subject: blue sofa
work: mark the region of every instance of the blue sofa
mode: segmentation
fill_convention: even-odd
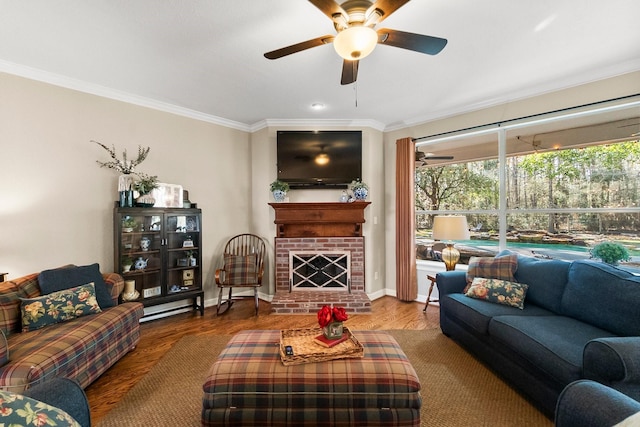
[[[440,325],[443,333],[456,341],[488,366],[520,392],[549,417],[553,418],[558,397],[563,389],[572,382],[584,378],[591,379],[616,389],[636,400],[640,400],[640,277],[606,264],[583,260],[569,262],[558,260],[547,260],[518,255],[514,281],[528,285],[523,309],[472,298],[462,293],[466,283],[466,273],[462,271],[450,271],[437,274],[436,279],[440,297]]]
[[[557,404],[555,422],[555,427],[611,427],[625,420],[629,417],[635,417],[640,416],[640,403],[624,394],[602,384],[589,380],[578,380],[568,385],[560,394]]]

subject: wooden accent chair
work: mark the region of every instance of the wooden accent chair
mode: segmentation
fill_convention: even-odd
[[[217,314],[221,314],[221,309],[222,303],[227,306],[222,310],[222,314],[233,305],[232,292],[233,288],[254,288],[254,293],[256,316],[258,315],[259,300],[258,297],[258,288],[262,286],[262,280],[264,268],[264,261],[266,250],[266,246],[264,241],[261,237],[251,234],[241,234],[231,238],[226,244],[223,252],[224,260],[224,267],[215,271],[215,281],[219,289],[217,309]],[[223,302],[223,292],[225,288],[229,288],[228,298]]]

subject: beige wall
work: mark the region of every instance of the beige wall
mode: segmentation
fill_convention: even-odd
[[[249,230],[264,237],[272,250],[275,231],[268,184],[276,178],[276,129],[295,129],[291,126],[269,126],[251,133],[0,73],[0,158],[3,163],[0,185],[0,270],[15,277],[68,263],[83,264],[99,262],[104,270],[113,270],[113,241],[112,210],[116,195],[117,173],[98,167],[95,160],[108,160],[105,151],[88,141],[94,139],[135,155],[138,145],[152,147],[148,159],[139,167],[140,171],[158,175],[161,181],[183,185],[190,193],[190,199],[203,209],[204,268],[206,299],[214,298],[213,272],[219,266],[222,247],[228,237]],[[407,136],[416,137],[583,104],[640,92],[640,72],[611,79],[386,133],[363,126],[363,179],[370,187],[370,205],[366,212],[366,291],[374,297],[395,293],[395,140]],[[337,201],[340,190],[297,190],[290,193],[291,201]],[[264,294],[273,294],[272,268],[269,264]],[[354,128],[346,125],[329,128]]]
[[[113,271],[113,238],[112,211],[117,195],[117,172],[97,166],[96,160],[109,161],[107,153],[89,140],[94,139],[135,156],[138,145],[151,147],[149,157],[138,167],[139,171],[157,175],[161,181],[181,185],[189,191],[191,200],[203,209],[203,256],[206,298],[213,296],[213,272],[219,261],[221,246],[228,237],[251,227],[251,188],[249,162],[249,133],[183,117],[0,73],[0,158],[2,162],[0,189],[0,269],[12,278],[69,263],[82,264],[99,262],[103,271]]]

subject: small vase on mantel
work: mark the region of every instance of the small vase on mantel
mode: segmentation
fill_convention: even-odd
[[[284,202],[286,199],[286,195],[287,193],[281,190],[276,190],[272,192],[275,201],[281,203],[279,202]]]
[[[332,340],[341,338],[344,330],[342,322],[333,322],[323,327],[323,335],[328,339]]]
[[[358,179],[350,184],[350,189],[352,192],[356,201],[365,201],[368,195],[368,185]]]

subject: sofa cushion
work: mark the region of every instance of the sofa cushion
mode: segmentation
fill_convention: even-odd
[[[225,284],[230,285],[246,285],[257,284],[257,258],[256,254],[252,254],[243,256],[228,254],[224,254],[224,259],[225,263],[224,267],[225,273]]]
[[[494,303],[512,306],[523,310],[524,299],[527,291],[528,285],[509,281],[475,277],[471,286],[465,294],[468,297],[479,299]]]
[[[529,317],[508,315],[494,317],[491,321],[488,328],[490,337],[496,340],[557,380],[560,384],[567,384],[582,377],[583,351],[586,344],[593,339],[597,338],[614,336],[609,332],[572,318],[558,315]]]
[[[9,349],[8,342],[4,333],[0,330],[0,367],[5,365],[5,364],[9,362]]]
[[[102,275],[110,295],[112,301],[114,306],[118,304],[120,294],[123,292],[124,286],[124,281],[122,276],[117,273],[103,273]],[[107,308],[106,306],[101,308]]]
[[[561,305],[562,313],[621,336],[640,336],[640,317],[638,313],[640,305],[640,277],[604,263],[580,260],[573,262],[569,270],[567,285],[563,296]]]
[[[13,333],[20,331],[21,325],[21,320],[19,315],[21,298],[26,296],[18,290],[14,291],[4,292],[0,293],[0,330],[7,336]]]
[[[38,279],[39,284],[42,294],[50,294],[50,293],[79,286],[88,283],[93,282],[95,286],[96,297],[101,308],[107,308],[115,305],[105,283],[98,263],[93,264],[84,266],[69,266],[43,271],[39,274]]]
[[[515,273],[515,278],[517,282],[529,284],[527,292],[527,302],[531,302],[552,311],[556,313],[560,313],[561,300],[564,292],[568,277],[568,273],[571,263],[566,261],[541,259],[533,257],[518,255],[518,267]]]
[[[12,280],[12,282],[17,289],[27,298],[32,298],[43,294],[42,293],[39,284],[38,277],[38,273],[33,273],[28,275]]]
[[[466,277],[467,285],[462,293],[466,293],[472,282],[475,277],[489,278],[494,279],[505,280],[513,282],[515,281],[514,273],[516,272],[518,264],[518,258],[516,253],[499,254],[495,257],[471,257],[469,261]]]
[[[34,273],[14,280],[0,283],[0,329],[7,337],[14,333],[21,331],[20,298],[31,298],[40,295],[40,291],[37,279],[38,274]]]
[[[89,283],[81,286],[56,292],[35,298],[29,299],[22,299],[21,306],[23,332],[39,329],[45,326],[74,319],[81,316],[102,312],[97,302],[95,292],[95,288],[93,283]]]
[[[483,300],[469,298],[462,294],[450,294],[440,299],[441,312],[445,312],[448,317],[472,330],[476,333],[484,335],[488,334],[488,326],[490,321],[494,316],[509,315],[532,316],[549,316],[554,313],[532,304],[526,304],[523,310],[510,306],[491,303]]]

